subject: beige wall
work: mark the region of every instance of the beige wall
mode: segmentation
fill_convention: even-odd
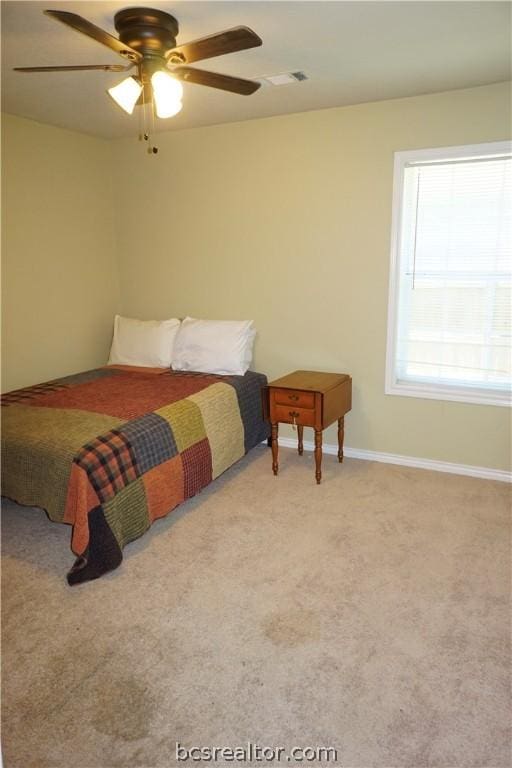
[[[119,299],[112,205],[110,145],[105,141],[6,115],[2,121],[2,390],[7,390],[44,381],[57,376],[91,368],[106,362],[111,335],[113,315],[118,308]]]
[[[108,142],[14,117],[4,116],[2,161],[3,389],[10,389],[102,364],[107,357],[114,312],[146,318],[191,315],[216,318],[255,318],[258,328],[255,367],[274,377],[300,367],[351,372],[354,382],[354,409],[347,419],[346,442],[353,447],[502,469],[510,466],[510,418],[508,409],[384,395],[384,381],[393,151],[495,140],[510,137],[510,91],[505,83],[474,89],[158,135],[160,154],[150,158],[135,139]],[[332,429],[325,439],[336,442]]]
[[[384,395],[384,383],[393,152],[398,150],[498,140],[510,136],[510,91],[505,83],[486,87],[163,134],[158,137],[159,156],[149,157],[135,138],[114,144],[122,306],[123,313],[144,318],[191,315],[215,318],[255,318],[259,330],[255,367],[273,377],[300,368],[351,372],[354,384],[354,409],[346,421],[346,442],[353,447],[502,469],[510,465],[510,428],[509,409]],[[332,429],[326,440],[336,441]]]

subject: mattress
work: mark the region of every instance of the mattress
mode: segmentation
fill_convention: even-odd
[[[125,544],[143,535],[154,520],[166,515],[180,503],[196,494],[269,435],[269,426],[262,418],[261,391],[268,381],[263,374],[248,372],[243,376],[223,376],[121,366],[107,366],[5,394],[2,398],[2,494],[20,504],[44,508],[51,520],[72,525],[71,548],[77,558],[67,577],[69,585],[91,580],[119,566]]]

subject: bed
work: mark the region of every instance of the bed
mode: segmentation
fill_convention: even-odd
[[[2,494],[20,504],[43,508],[51,520],[72,525],[71,548],[77,559],[66,577],[70,585],[97,578],[121,565],[124,545],[144,534],[154,520],[166,515],[179,504],[197,493],[268,436],[269,427],[262,417],[261,393],[267,382],[265,375],[249,371],[243,376],[225,376],[123,366],[108,366],[11,392],[2,396]]]

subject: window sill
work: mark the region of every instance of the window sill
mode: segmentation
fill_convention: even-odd
[[[394,382],[385,386],[385,394],[389,395],[410,397],[476,404],[481,405],[504,406],[509,408],[512,404],[512,400],[509,394],[490,391],[474,390],[474,389],[459,387],[447,387],[431,385],[408,383],[400,383]]]

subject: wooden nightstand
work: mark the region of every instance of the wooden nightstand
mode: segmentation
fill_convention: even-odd
[[[314,427],[315,442],[316,482],[321,483],[322,439],[322,430],[335,421],[338,420],[338,461],[343,462],[344,415],[351,410],[352,380],[348,374],[340,374],[311,371],[297,371],[274,381],[268,385],[268,417],[271,423],[272,433],[271,441],[273,461],[272,465],[274,476],[278,473],[278,422],[293,424],[298,429],[298,451],[301,456],[303,452],[303,426]]]

